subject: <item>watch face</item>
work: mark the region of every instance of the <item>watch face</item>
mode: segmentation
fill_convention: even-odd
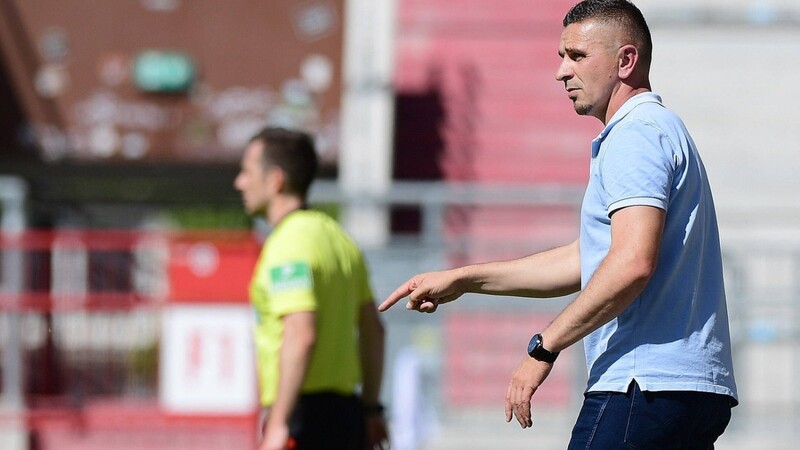
[[[528,353],[531,357],[535,351],[537,347],[541,345],[541,337],[538,333],[531,338],[531,339],[528,346]]]
[[[543,340],[541,334],[535,334],[531,339],[529,343],[528,349],[528,353],[532,358],[549,363],[553,363],[556,359],[559,353],[554,353],[547,350],[543,347]]]

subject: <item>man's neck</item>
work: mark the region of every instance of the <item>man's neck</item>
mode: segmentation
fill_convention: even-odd
[[[266,213],[267,222],[274,227],[285,217],[290,213],[294,211],[305,207],[305,202],[301,199],[295,196],[281,196],[272,200]]]
[[[607,125],[616,112],[621,108],[623,104],[633,97],[639,94],[651,91],[649,84],[635,88],[626,84],[621,84],[619,88],[612,96],[609,102],[608,108],[606,110],[605,118],[601,119],[604,125]]]

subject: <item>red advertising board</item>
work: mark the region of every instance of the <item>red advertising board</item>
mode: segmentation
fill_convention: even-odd
[[[248,302],[248,288],[259,250],[254,241],[216,242],[210,240],[190,241],[177,240],[170,244],[169,280],[169,299],[173,302],[202,303],[211,302]]]

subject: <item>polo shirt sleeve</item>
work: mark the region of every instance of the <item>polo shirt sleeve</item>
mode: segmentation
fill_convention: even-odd
[[[639,121],[633,121],[628,123],[619,124],[612,134],[601,163],[600,170],[603,186],[608,196],[608,215],[622,208],[632,206],[651,206],[667,211],[675,169],[674,147],[667,136],[655,124]]]

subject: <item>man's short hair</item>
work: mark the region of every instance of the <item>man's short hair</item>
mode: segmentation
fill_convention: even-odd
[[[318,168],[318,160],[312,137],[305,132],[277,127],[266,127],[250,139],[250,143],[259,142],[264,144],[262,162],[264,168],[278,167],[283,171],[286,177],[286,185],[287,193],[293,194],[305,199],[310,186],[316,176]]]
[[[582,22],[586,20],[596,20],[617,26],[629,32],[628,37],[633,41],[629,44],[635,45],[639,51],[645,67],[649,67],[652,59],[652,40],[650,30],[642,13],[634,4],[626,0],[584,0],[574,6],[566,15],[563,20],[563,26],[566,27],[571,24]]]

